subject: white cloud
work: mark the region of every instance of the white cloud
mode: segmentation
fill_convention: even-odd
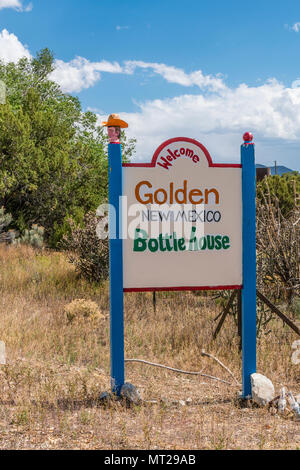
[[[127,61],[122,65],[105,61],[92,62],[80,57],[70,62],[56,61],[56,69],[52,76],[67,92],[79,91],[92,86],[101,79],[101,73],[134,74],[138,69],[157,74],[170,83],[175,83],[185,87],[198,86],[199,94],[182,94],[171,99],[160,99],[138,103],[138,111],[134,113],[127,113],[120,110],[108,110],[107,114],[118,111],[130,125],[127,134],[137,139],[137,159],[149,161],[156,146],[171,136],[184,135],[203,141],[217,161],[239,161],[239,152],[237,143],[241,142],[243,133],[251,130],[264,149],[264,161],[260,158],[260,163],[266,163],[266,158],[274,159],[285,143],[300,142],[300,80],[296,79],[290,87],[286,87],[274,78],[257,87],[250,87],[244,84],[232,89],[227,86],[221,76],[204,75],[201,70],[188,73],[181,69],[163,64],[138,61]],[[108,116],[98,111],[99,123]],[[280,161],[280,154],[276,157]]]
[[[26,7],[23,3],[23,0],[0,0],[0,10],[6,8],[10,8],[14,9],[18,11],[23,11],[27,12],[32,10],[33,6],[32,3],[29,3]]]
[[[91,62],[82,57],[77,57],[68,63],[61,60],[56,60],[55,65],[55,69],[50,78],[58,83],[61,87],[63,91],[68,93],[77,92],[92,86],[101,79],[101,72],[118,73],[122,73],[122,67],[116,62],[112,63],[107,61],[95,62]]]
[[[296,88],[300,87],[300,78],[297,78],[297,79],[293,81],[291,86],[292,88]]]
[[[137,159],[149,161],[156,147],[163,141],[171,137],[182,135],[200,140],[207,147],[215,161],[239,161],[239,145],[242,141],[242,136],[245,131],[253,131],[256,141],[264,150],[258,154],[258,162],[267,164],[268,159],[271,163],[276,158],[284,164],[288,163],[288,148],[296,143],[300,144],[300,88],[287,88],[275,80],[271,80],[258,87],[250,87],[244,84],[234,89],[227,88],[220,93],[214,93],[206,96],[202,94],[194,95],[183,95],[170,99],[149,101],[140,103],[138,113],[123,113],[119,110],[108,110],[120,113],[122,118],[129,122],[128,136],[137,138]],[[108,116],[100,115],[99,123]]]
[[[17,62],[20,58],[25,57],[30,58],[31,55],[27,47],[22,44],[19,40],[14,34],[10,33],[4,28],[0,34],[0,60],[3,60],[5,63],[10,62]]]
[[[32,11],[33,7],[33,3],[31,2],[25,7],[23,7],[23,11],[28,12]]]
[[[22,6],[21,1],[19,0],[0,0],[0,10],[6,8],[20,9]]]
[[[155,63],[150,63],[139,61],[126,61],[123,66],[116,62],[112,63],[107,61],[96,62],[92,62],[82,57],[77,57],[68,63],[58,59],[55,64],[56,68],[51,78],[59,83],[65,92],[77,92],[95,85],[101,78],[101,72],[114,73],[133,74],[138,68],[153,72],[159,75],[170,83],[175,83],[186,87],[197,86],[201,89],[206,89],[214,91],[221,91],[227,89],[221,77],[215,77],[208,75],[204,75],[201,70],[187,74],[181,69],[163,64]]]
[[[195,85],[202,89],[206,88],[210,90],[216,91],[220,91],[226,88],[225,84],[220,76],[214,77],[210,75],[204,75],[200,69],[189,74],[187,74],[181,69],[175,67],[160,63],[149,63],[141,61],[126,61],[125,64],[125,70],[129,73],[133,73],[136,68],[148,69],[161,76],[166,80],[171,83],[175,83],[184,86],[193,86]]]
[[[291,28],[294,32],[298,33],[300,30],[300,22],[296,22]]]
[[[108,109],[106,113],[117,112],[129,123],[128,136],[137,138],[137,159],[149,160],[157,146],[163,141],[171,137],[182,135],[200,140],[207,147],[215,161],[239,161],[239,144],[245,131],[252,131],[261,151],[260,163],[268,164],[275,159],[288,166],[299,169],[298,149],[300,145],[300,79],[296,78],[290,87],[285,86],[274,78],[256,87],[242,84],[235,88],[228,87],[221,76],[206,75],[200,70],[188,73],[181,69],[164,64],[130,60],[122,64],[106,61],[92,62],[82,57],[77,57],[71,61],[56,60],[55,69],[51,78],[59,84],[65,92],[77,92],[93,86],[100,80],[103,73],[124,74],[134,74],[139,68],[149,75],[157,74],[170,83],[175,83],[184,87],[198,86],[198,93],[181,94],[171,99],[159,99],[138,103],[136,112],[124,112],[120,109]],[[0,34],[0,58],[6,62],[15,61],[22,57],[31,57],[28,48],[21,43],[17,37],[4,29]],[[108,116],[104,112],[97,109],[99,123]],[[289,164],[289,154],[293,159]]]
[[[124,30],[128,30],[129,28],[129,26],[123,26],[117,25],[116,28],[117,31]]]

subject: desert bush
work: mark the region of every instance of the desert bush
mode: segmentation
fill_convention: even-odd
[[[13,230],[4,231],[12,222],[12,218],[11,214],[5,212],[5,211],[4,207],[0,207],[0,243],[3,242],[8,243],[12,243],[14,242],[17,235],[17,233]]]
[[[257,183],[257,194],[258,204],[265,204],[265,198],[274,205],[280,208],[281,214],[285,217],[289,215],[296,205],[296,199],[300,192],[300,175],[297,171],[292,173],[287,173],[280,176],[278,175],[269,176]]]
[[[300,210],[296,205],[291,209],[287,215],[283,215],[279,205],[279,201],[272,197],[271,191],[262,194],[262,199],[257,198],[257,284],[258,288],[264,291],[270,298],[286,300],[290,306],[294,297],[300,295]]]
[[[35,248],[39,248],[40,249],[44,247],[44,228],[35,224],[30,230],[25,229],[24,235],[16,239],[16,243],[21,244],[25,244],[30,245]]]
[[[5,228],[11,223],[12,219],[12,218],[11,214],[9,214],[5,213],[5,211],[4,207],[0,207],[0,233],[2,233],[4,229]]]
[[[107,279],[109,270],[109,255],[108,240],[101,240],[97,237],[96,230],[99,219],[92,211],[85,216],[83,226],[76,225],[74,221],[70,221],[71,230],[69,234],[64,236],[63,240],[62,247],[68,251],[68,259],[75,267],[78,272],[85,278],[90,281],[100,282]]]
[[[81,299],[76,299],[71,302],[65,306],[64,311],[68,322],[93,320],[101,319],[105,318],[101,312],[97,304],[91,300]]]
[[[4,242],[10,244],[26,244],[31,246],[34,248],[43,248],[44,244],[44,228],[34,224],[30,230],[25,230],[23,235],[19,237],[17,232],[14,230],[3,231],[12,223],[13,219],[11,214],[6,213],[4,207],[0,207],[0,242]]]

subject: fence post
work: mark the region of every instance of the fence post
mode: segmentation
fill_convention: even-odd
[[[121,207],[120,198],[122,195],[122,154],[121,145],[116,143],[108,143],[108,150],[109,191],[109,203],[115,210],[109,210],[109,230],[110,234],[109,243],[110,285],[110,338],[111,360],[111,387],[113,393],[120,395],[121,388],[124,383],[125,374],[124,359],[124,330],[123,307],[123,253],[122,232]]]
[[[245,397],[251,396],[251,374],[256,372],[256,214],[255,191],[255,154],[254,145],[252,142],[253,136],[249,133],[244,133],[244,142],[241,147],[242,181],[242,223],[243,245],[243,252],[242,256],[243,270],[242,307],[242,379],[243,385],[242,396]]]

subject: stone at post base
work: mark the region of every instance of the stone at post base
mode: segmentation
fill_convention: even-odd
[[[252,399],[256,404],[263,407],[267,405],[275,396],[275,390],[273,385],[270,379],[261,374],[257,373],[251,374],[251,379]]]
[[[122,387],[120,393],[121,398],[122,398],[126,399],[127,403],[131,404],[136,405],[140,404],[142,400],[139,392],[137,388],[132,384],[128,382],[126,382]]]
[[[100,403],[104,404],[108,404],[112,399],[113,398],[112,394],[107,391],[101,393],[99,399]]]
[[[124,400],[127,405],[138,405],[142,403],[142,399],[141,398],[140,393],[136,387],[132,383],[126,382],[121,388],[120,394],[119,396],[114,393],[106,391],[101,393],[99,397],[99,402],[105,405],[109,404],[113,401],[120,401]]]

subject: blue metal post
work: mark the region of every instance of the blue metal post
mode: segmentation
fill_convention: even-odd
[[[109,215],[110,239],[109,237],[110,261],[110,337],[111,359],[111,385],[113,393],[120,394],[121,388],[124,383],[125,372],[124,361],[124,332],[123,309],[123,247],[121,235],[121,215],[120,198],[122,194],[122,153],[120,144],[115,144],[109,143],[108,148],[109,189],[109,204],[113,206],[115,210],[110,210]]]
[[[245,133],[246,142],[241,147],[242,179],[242,218],[243,252],[242,256],[243,268],[242,308],[242,379],[243,385],[242,396],[245,397],[251,396],[251,374],[256,372],[256,214],[255,191],[255,176],[256,178],[254,144],[250,142],[254,136]]]

